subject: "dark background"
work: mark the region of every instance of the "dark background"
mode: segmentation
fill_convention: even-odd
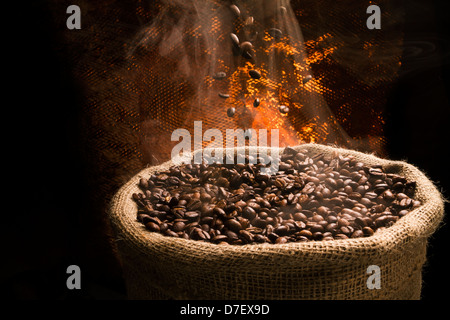
[[[99,250],[97,257],[86,253],[85,248],[89,245],[88,230],[82,213],[89,205],[89,194],[96,190],[87,183],[86,165],[81,154],[84,146],[80,138],[80,105],[84,102],[80,86],[74,79],[69,62],[64,59],[65,52],[53,50],[60,41],[51,17],[51,10],[45,1],[35,1],[13,12],[14,28],[5,39],[5,51],[9,58],[4,60],[4,68],[11,72],[3,107],[3,157],[8,161],[3,180],[9,192],[4,201],[8,204],[1,214],[4,226],[0,235],[3,257],[1,267],[1,292],[7,299],[122,299],[126,298],[120,270],[111,254]],[[450,72],[449,68],[450,40],[450,22],[447,1],[412,0],[406,3],[405,55],[400,77],[388,99],[386,128],[389,158],[409,161],[424,171],[449,199],[450,185],[447,150],[450,136],[449,112]],[[430,301],[449,298],[444,293],[448,287],[448,269],[445,261],[449,230],[445,223],[430,239],[428,260],[423,276],[423,299]],[[66,290],[66,275],[66,267],[72,264],[80,265],[82,272],[82,290]],[[423,46],[425,53],[418,56],[407,50],[409,46]],[[446,213],[450,209],[447,202]]]

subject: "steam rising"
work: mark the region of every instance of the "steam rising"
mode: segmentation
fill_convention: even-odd
[[[280,129],[280,146],[293,145],[306,142],[333,143],[348,146],[351,141],[334,117],[322,95],[326,87],[320,76],[312,73],[310,66],[313,61],[306,53],[303,35],[296,16],[288,0],[259,0],[233,1],[241,11],[238,18],[230,8],[231,2],[208,0],[164,0],[158,15],[154,18],[151,24],[143,29],[136,38],[128,57],[132,61],[139,61],[143,66],[140,71],[142,100],[148,114],[143,127],[152,128],[148,133],[170,134],[170,131],[182,127],[192,130],[194,121],[203,121],[203,130],[218,128],[223,131],[229,128]],[[250,58],[233,50],[233,45],[230,37],[232,33],[236,34],[241,44],[246,41],[251,43]],[[261,79],[249,78],[249,71],[254,69],[261,73]],[[290,111],[287,115],[278,112],[280,105],[287,105]],[[223,71],[227,77],[218,81],[213,75]],[[233,106],[237,113],[231,117],[227,116],[227,110]],[[261,103],[258,108],[253,107],[254,99],[260,99]]]

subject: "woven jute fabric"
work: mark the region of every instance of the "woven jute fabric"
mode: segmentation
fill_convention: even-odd
[[[143,225],[136,220],[137,207],[131,195],[140,191],[138,184],[140,177],[148,178],[151,173],[165,170],[174,164],[170,161],[161,165],[144,169],[123,186],[114,196],[110,208],[110,216],[115,232],[120,255],[122,259],[129,299],[285,299],[346,299],[420,299],[422,283],[422,268],[426,260],[427,241],[438,227],[444,214],[443,198],[432,182],[417,167],[402,161],[391,161],[356,151],[315,144],[304,144],[293,148],[297,150],[309,149],[312,154],[336,151],[345,156],[351,155],[368,165],[382,165],[386,172],[399,174],[417,183],[415,197],[424,204],[400,219],[392,226],[376,231],[374,235],[369,237],[328,241],[316,241],[282,244],[231,245],[223,246],[205,242],[168,237],[147,231]],[[381,289],[370,289],[367,284],[370,275],[367,271],[372,264],[380,267]],[[281,152],[283,149],[271,149],[271,152]]]

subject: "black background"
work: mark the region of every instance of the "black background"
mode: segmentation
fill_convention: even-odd
[[[83,96],[71,72],[71,65],[64,58],[64,52],[53,50],[60,41],[51,18],[51,8],[43,1],[35,1],[12,12],[14,20],[12,29],[7,29],[4,50],[8,56],[3,62],[9,84],[3,102],[3,156],[8,164],[4,168],[3,181],[8,191],[3,200],[7,205],[1,214],[4,226],[0,234],[2,247],[1,293],[8,299],[126,299],[122,281],[104,262],[88,261],[79,243],[85,242],[82,210],[89,205],[87,200],[90,189],[84,176],[85,164],[81,155],[83,145],[79,138],[81,111],[79,106],[83,103]],[[450,76],[449,64],[450,46],[450,25],[448,1],[413,0],[406,3],[406,44],[424,40],[436,46],[433,54],[421,58],[405,56],[400,77],[390,96],[387,106],[388,115],[386,127],[389,157],[393,159],[405,160],[424,170],[449,199],[450,186],[448,156],[450,132],[449,102]],[[449,276],[446,258],[449,231],[445,223],[430,239],[428,260],[423,276],[423,300],[431,301],[445,299]],[[82,290],[67,290],[65,285],[67,265],[78,264],[82,270]],[[70,176],[61,173],[70,168]],[[99,270],[105,268],[104,277]],[[450,208],[446,202],[446,213]]]

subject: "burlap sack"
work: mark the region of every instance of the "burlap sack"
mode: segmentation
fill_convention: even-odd
[[[282,244],[265,244],[234,246],[221,246],[205,242],[167,237],[156,233],[148,232],[142,224],[136,221],[137,206],[132,199],[132,194],[139,191],[138,182],[141,177],[149,177],[150,173],[168,168],[173,163],[167,162],[160,166],[144,169],[121,188],[113,198],[110,210],[110,217],[117,234],[117,243],[122,260],[128,293],[130,299],[332,299],[420,299],[422,267],[426,260],[427,240],[437,228],[443,217],[443,200],[440,193],[426,176],[412,165],[399,161],[391,161],[355,151],[314,144],[305,144],[294,148],[298,149],[309,148],[313,153],[337,151],[344,155],[352,155],[368,165],[381,164],[387,172],[398,173],[417,183],[415,198],[423,202],[422,206],[412,211],[390,227],[376,232],[372,237],[329,241],[316,241]],[[367,272],[370,265],[379,266],[381,273],[381,289],[369,288],[367,282],[371,274]]]

